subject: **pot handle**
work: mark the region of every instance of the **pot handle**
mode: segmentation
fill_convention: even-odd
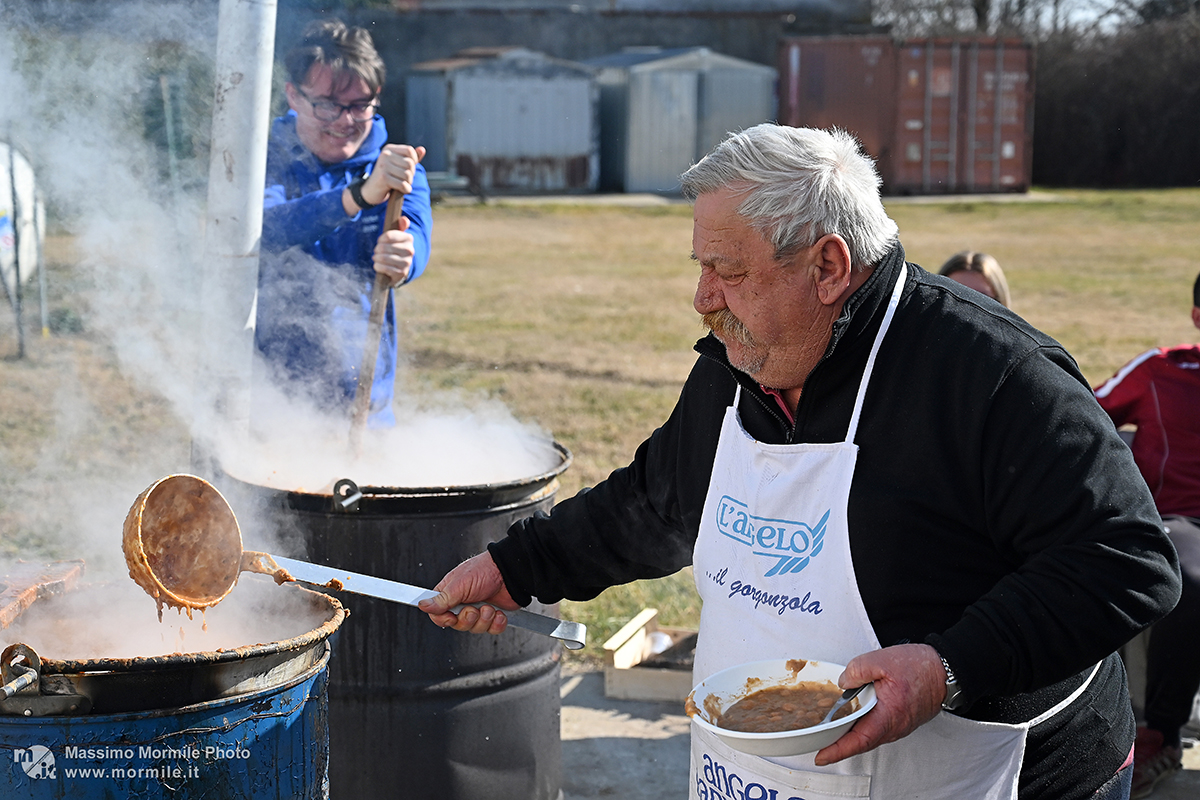
[[[334,511],[350,513],[357,511],[363,495],[356,483],[350,479],[344,478],[339,480],[334,484],[332,496],[332,506]]]

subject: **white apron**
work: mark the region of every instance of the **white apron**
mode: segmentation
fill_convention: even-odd
[[[903,267],[862,376],[845,443],[776,445],[757,442],[743,430],[737,410],[741,386],[726,411],[694,554],[695,581],[703,601],[693,683],[734,664],[764,659],[801,658],[845,664],[857,655],[880,648],[859,593],[849,546],[847,506],[858,449],[854,439],[869,379],[880,346],[897,308],[908,269]],[[735,751],[693,723],[690,800],[825,800],[833,798],[984,800],[1015,799],[1027,728],[1058,711],[1082,691],[1084,687],[1035,721],[1017,725],[977,722],[943,712],[905,738],[826,767],[815,767],[813,754],[781,758],[758,757]]]

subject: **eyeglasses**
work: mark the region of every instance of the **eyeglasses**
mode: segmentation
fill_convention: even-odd
[[[312,106],[314,116],[320,121],[331,122],[338,120],[344,112],[348,112],[352,120],[361,121],[372,119],[378,105],[375,100],[344,105],[327,100],[313,100],[300,88],[296,87],[297,92]]]

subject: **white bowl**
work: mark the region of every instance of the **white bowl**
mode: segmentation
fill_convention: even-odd
[[[718,672],[697,684],[689,697],[688,709],[696,708],[692,718],[696,724],[717,736],[734,749],[758,756],[790,756],[813,752],[833,743],[876,704],[874,686],[868,686],[850,703],[859,707],[849,715],[830,722],[795,730],[760,733],[743,732],[725,729],[714,725],[709,716],[709,709],[713,704],[721,714],[744,696],[760,690],[781,686],[793,686],[801,682],[827,680],[835,685],[845,666],[827,662],[807,661],[801,670],[795,670],[794,665],[802,660],[775,659],[741,664]]]

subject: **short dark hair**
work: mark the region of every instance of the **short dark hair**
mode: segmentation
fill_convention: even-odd
[[[1200,307],[1200,275],[1198,275],[1193,288],[1193,303],[1195,307]]]
[[[315,64],[322,64],[329,67],[335,74],[346,73],[355,75],[363,79],[373,93],[378,93],[383,86],[386,76],[386,69],[383,61],[376,50],[369,32],[361,27],[349,27],[339,20],[332,19],[312,22],[306,27],[301,42],[287,53],[284,60],[291,82],[298,86],[304,85],[310,71]]]

